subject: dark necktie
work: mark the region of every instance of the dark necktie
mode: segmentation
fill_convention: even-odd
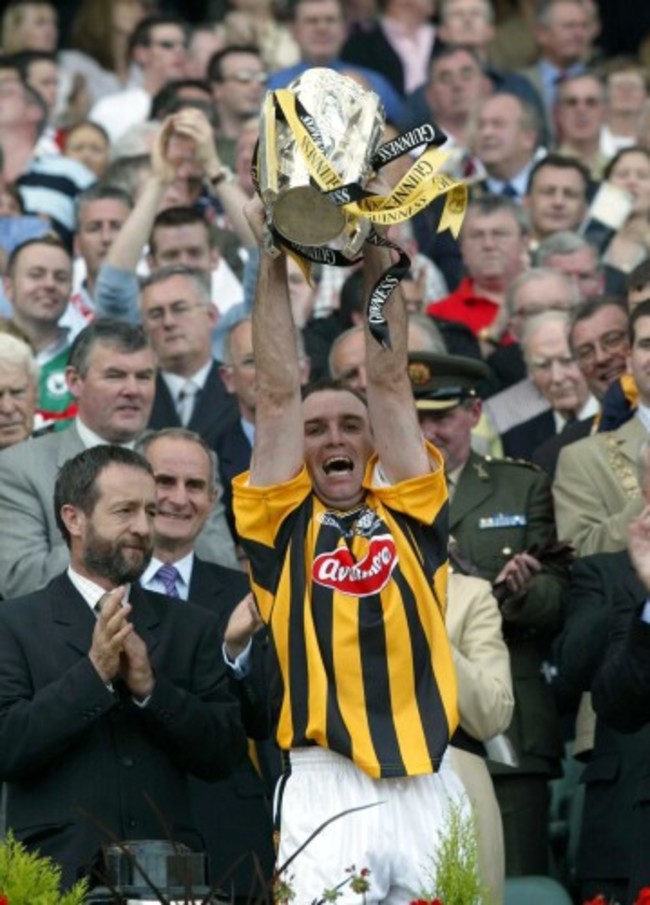
[[[502,196],[514,199],[518,199],[518,192],[508,181],[502,189],[501,194]]]
[[[197,394],[198,395],[199,388],[191,379],[187,381],[178,395],[176,407],[181,424],[186,428],[192,417]]]

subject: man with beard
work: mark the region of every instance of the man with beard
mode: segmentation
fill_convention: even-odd
[[[7,824],[29,850],[51,857],[62,869],[62,885],[69,886],[80,876],[94,876],[102,844],[119,839],[172,839],[200,850],[203,840],[192,826],[188,788],[188,775],[214,781],[226,775],[245,757],[246,743],[237,705],[229,692],[222,658],[219,623],[209,612],[142,589],[137,583],[151,556],[153,519],[156,511],[155,481],[149,464],[137,454],[120,446],[100,445],[84,451],[64,464],[55,483],[54,502],[58,526],[70,551],[70,566],[44,589],[3,605],[0,615],[0,779],[7,783]]]

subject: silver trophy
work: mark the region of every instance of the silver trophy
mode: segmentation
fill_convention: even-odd
[[[373,175],[371,161],[382,141],[385,119],[382,103],[377,95],[354,80],[327,68],[312,68],[292,82],[286,91],[268,92],[263,109],[257,163],[257,175],[260,195],[265,205],[269,224],[280,236],[297,247],[315,248],[328,246],[350,259],[356,257],[370,230],[368,221],[343,209],[342,204],[350,200],[350,192],[364,187]]]

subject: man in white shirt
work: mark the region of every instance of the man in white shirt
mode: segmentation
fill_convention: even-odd
[[[92,107],[89,119],[104,126],[113,144],[132,126],[145,121],[149,115],[152,99],[164,85],[171,80],[184,78],[187,55],[188,34],[186,24],[178,17],[169,15],[157,14],[146,18],[137,25],[129,40],[130,59],[141,67],[142,75],[142,86],[128,88],[104,97]]]
[[[157,378],[156,397],[148,426],[158,429],[175,426],[186,426],[200,434],[211,447],[221,428],[236,414],[235,400],[227,393],[219,372],[219,363],[212,355],[212,332],[219,315],[211,300],[209,280],[205,271],[180,265],[159,268],[141,283],[141,312],[143,323],[159,362],[160,372]]]
[[[475,149],[476,154],[486,171],[485,186],[490,193],[510,197],[520,202],[526,193],[530,171],[535,161],[542,127],[539,115],[533,106],[513,93],[500,92],[485,100],[478,114]]]

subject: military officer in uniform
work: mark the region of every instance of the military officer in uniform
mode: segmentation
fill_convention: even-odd
[[[548,780],[560,774],[563,748],[553,696],[542,671],[546,647],[561,625],[561,595],[566,579],[562,570],[543,565],[543,551],[556,541],[550,482],[546,475],[527,462],[483,457],[471,450],[470,433],[482,413],[476,386],[486,376],[487,366],[476,360],[458,356],[412,353],[409,357],[409,369],[423,434],[439,448],[444,458],[450,498],[450,533],[453,539],[450,560],[460,570],[483,577],[499,586],[504,634],[510,653],[516,706],[500,761],[489,762],[503,818],[506,854],[506,876],[548,873]]]

